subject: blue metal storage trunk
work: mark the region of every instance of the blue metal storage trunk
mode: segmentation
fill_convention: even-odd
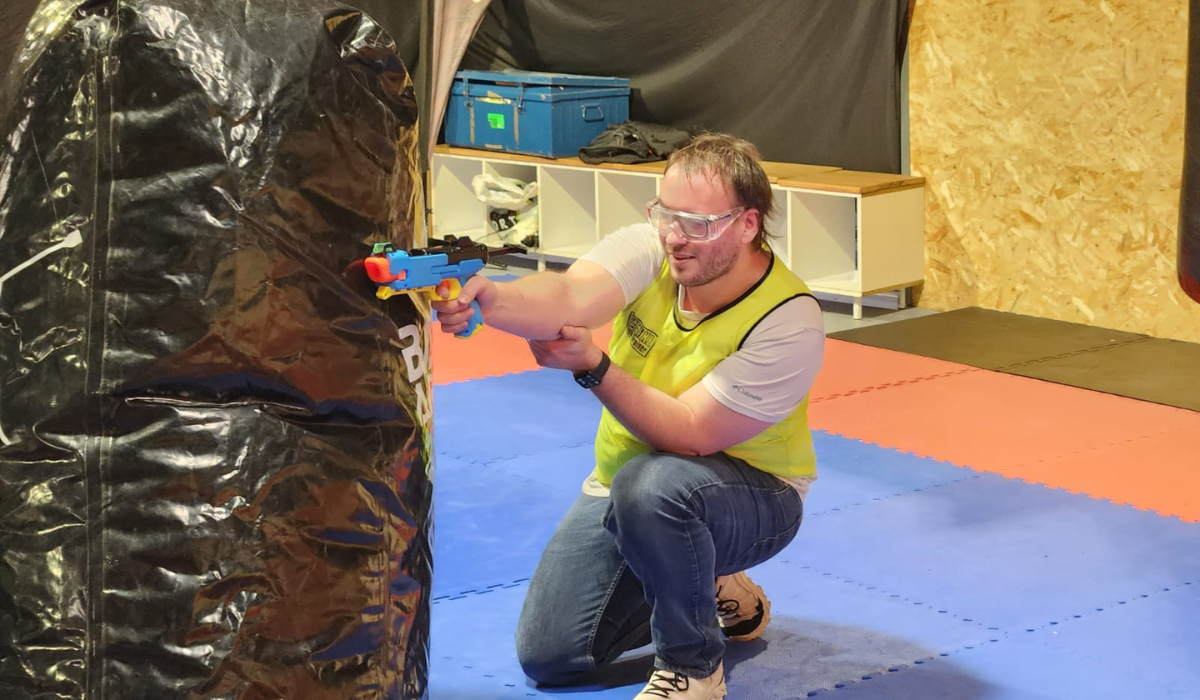
[[[450,145],[528,154],[554,158],[577,155],[578,149],[587,145],[609,125],[627,121],[630,89],[628,79],[506,70],[501,71],[461,71],[456,74],[445,117],[445,142]]]

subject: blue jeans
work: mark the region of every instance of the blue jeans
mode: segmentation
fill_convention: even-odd
[[[657,667],[700,678],[713,674],[724,654],[724,640],[717,621],[715,577],[741,571],[771,558],[793,540],[800,526],[803,508],[799,495],[788,483],[724,454],[699,457],[650,452],[632,460],[616,473],[609,499],[581,494],[551,537],[531,580],[517,629],[517,655],[526,675],[541,685],[568,685],[584,674],[611,663],[625,651],[653,642]]]

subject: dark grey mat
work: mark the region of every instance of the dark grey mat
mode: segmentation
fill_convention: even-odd
[[[985,368],[998,370],[1013,365],[1145,339],[1149,336],[976,308],[965,308],[958,310],[890,323],[870,326],[831,334],[832,338]]]
[[[1200,411],[1200,345],[1072,323],[975,308],[965,309],[830,334],[831,338],[925,356],[1162,404]]]
[[[1172,406],[1200,411],[1200,345],[1172,340],[1148,338],[1143,340],[1090,351],[1034,361],[1006,368],[1006,372]]]

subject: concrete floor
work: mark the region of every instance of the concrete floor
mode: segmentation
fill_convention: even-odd
[[[914,307],[899,309],[880,308],[864,305],[863,310],[863,318],[858,320],[852,318],[852,303],[825,299],[821,299],[826,335],[846,330],[887,323],[939,313],[933,310]]]

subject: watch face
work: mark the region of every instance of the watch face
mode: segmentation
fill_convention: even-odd
[[[610,364],[610,360],[608,354],[603,354],[599,366],[592,370],[588,371],[578,371],[573,374],[574,379],[581,387],[589,389],[593,388],[599,385],[608,369]]]

